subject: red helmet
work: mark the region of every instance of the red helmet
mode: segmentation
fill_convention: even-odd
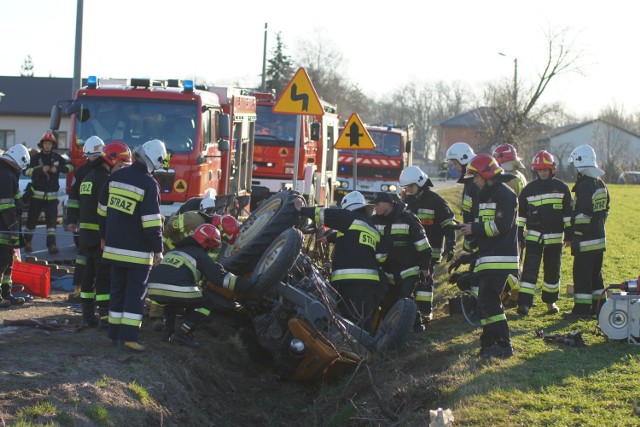
[[[220,228],[221,224],[222,216],[218,214],[214,214],[212,217],[212,219],[211,224],[218,228]]]
[[[58,143],[56,135],[51,131],[46,131],[42,136],[38,145],[39,148],[43,148],[42,142],[44,141],[48,141],[52,142],[52,148],[56,150]]]
[[[504,162],[512,160],[519,160],[516,149],[513,145],[504,143],[500,145],[494,149],[492,153],[493,157],[497,160],[500,165]]]
[[[531,165],[531,169],[535,171],[540,170],[546,169],[550,169],[552,173],[556,173],[555,159],[554,159],[553,155],[546,151],[547,150],[542,150],[536,154]]]
[[[197,227],[191,235],[197,242],[202,248],[209,250],[217,248],[221,242],[221,235],[219,230],[214,226],[210,224],[202,224]]]
[[[229,244],[234,244],[240,231],[241,224],[237,220],[237,219],[229,215],[224,215],[221,219],[220,229],[223,239]]]
[[[132,156],[131,152],[129,148],[124,142],[118,141],[112,141],[104,146],[101,152],[101,156],[107,164],[111,166],[115,166],[117,162],[121,160],[125,163],[131,164],[132,160]]]
[[[474,156],[467,166],[467,171],[466,169],[468,175],[476,174],[480,175],[483,179],[490,179],[494,177],[499,174],[503,173],[503,169],[499,165],[497,161],[491,156],[487,154],[479,154]]]

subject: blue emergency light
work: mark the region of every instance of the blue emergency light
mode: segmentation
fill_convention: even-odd
[[[98,82],[97,76],[88,76],[87,81],[87,85],[89,89],[95,89],[97,88]]]
[[[187,93],[193,93],[194,89],[194,81],[192,80],[184,80],[183,83],[184,92]]]

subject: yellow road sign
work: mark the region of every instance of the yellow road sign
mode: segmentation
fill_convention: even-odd
[[[300,68],[295,74],[290,82],[277,101],[273,108],[274,112],[289,114],[312,115],[322,115],[324,111],[319,98],[311,82],[309,77],[304,68]]]
[[[363,124],[357,113],[353,113],[349,119],[334,146],[337,149],[348,149],[352,150],[365,149],[375,149],[375,143],[366,129]]]

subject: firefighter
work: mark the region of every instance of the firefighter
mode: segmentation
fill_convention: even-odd
[[[213,214],[215,207],[215,203],[213,199],[209,198],[202,198],[199,203],[198,210],[180,211],[166,220],[163,232],[163,238],[165,245],[168,249],[173,249],[174,243],[182,239],[193,232],[196,227],[205,223],[211,223],[213,218]]]
[[[195,229],[192,234],[177,242],[174,249],[168,252],[161,263],[152,269],[149,279],[149,297],[155,302],[164,305],[163,316],[164,325],[162,339],[195,348],[201,346],[192,333],[210,317],[213,306],[212,291],[202,284],[207,280],[218,286],[241,295],[247,292],[258,281],[258,276],[246,280],[227,271],[210,257],[209,252],[217,249],[221,242],[221,233],[213,224],[202,224]],[[175,319],[178,309],[188,309],[179,332],[175,331]]]
[[[472,177],[480,191],[477,198],[476,217],[474,223],[466,223],[461,226],[461,232],[466,236],[475,236],[478,249],[478,256],[474,270],[479,287],[477,308],[483,328],[480,338],[480,356],[484,358],[496,357],[505,358],[513,355],[508,324],[501,301],[501,295],[506,285],[508,274],[518,275],[519,257],[516,220],[517,200],[515,194],[504,182],[513,176],[507,176],[494,158],[486,154],[478,154],[467,165],[467,174]]]
[[[0,277],[0,286],[1,290],[0,301],[0,308],[6,308],[11,306],[24,304],[26,299],[12,295],[12,282],[11,278],[14,256],[14,248],[19,247],[20,235],[19,216],[17,204],[19,204],[19,178],[21,171],[30,165],[30,155],[28,149],[23,145],[15,145],[4,152],[0,158]]]
[[[208,197],[193,197],[188,200],[178,209],[177,214],[198,210],[210,216],[215,213],[215,199]]]
[[[424,321],[429,321],[431,317],[431,303],[432,287],[428,290],[425,282],[434,283],[430,279],[433,273],[432,264],[431,247],[424,229],[416,215],[405,209],[406,205],[394,196],[386,192],[377,194],[374,200],[376,214],[372,216],[372,220],[381,236],[381,253],[377,255],[383,262],[382,267],[388,279],[389,286],[381,306],[382,317],[394,303],[401,298],[413,298],[416,291],[415,298],[417,302],[422,298],[422,305],[429,304],[428,310],[419,306],[414,327],[415,332],[421,332],[425,330]]]
[[[81,281],[82,323],[86,327],[108,326],[108,310],[110,295],[110,265],[102,262],[102,254],[98,215],[98,203],[105,182],[111,173],[131,164],[131,151],[124,142],[113,141],[102,148],[98,158],[92,160],[89,164],[92,170],[83,180],[79,189],[79,248],[86,256],[87,261],[84,275]],[[94,313],[97,304],[99,319]]]
[[[457,182],[463,184],[462,205],[462,214],[464,223],[469,223],[473,221],[477,213],[473,211],[474,202],[477,197],[479,190],[473,179],[465,177],[467,165],[475,155],[473,150],[466,142],[456,142],[449,147],[445,156],[445,160],[451,162],[455,168],[461,175]],[[474,245],[472,235],[464,236],[463,249],[468,252],[476,252],[477,250]]]
[[[506,182],[518,197],[522,190],[527,183],[527,179],[523,173],[526,169],[520,158],[518,157],[516,149],[513,145],[504,143],[498,146],[493,150],[492,154],[502,169],[506,172],[515,175],[516,179],[510,180]]]
[[[443,254],[447,263],[451,261],[455,253],[455,244],[454,215],[449,205],[441,196],[430,189],[433,185],[429,177],[419,168],[415,166],[410,166],[403,170],[399,178],[399,183],[403,189],[404,201],[407,205],[407,210],[415,214],[424,229],[432,250],[432,256],[430,264],[430,275],[420,282],[424,287],[416,291],[416,300],[423,320],[430,321],[432,317],[432,308],[434,277],[435,266],[440,263]]]
[[[361,324],[364,329],[370,330],[372,318],[385,292],[381,284],[379,267],[376,255],[380,241],[380,235],[373,224],[367,213],[367,203],[363,195],[357,191],[352,191],[343,197],[341,204],[341,209],[335,209],[316,207],[303,207],[305,202],[300,198],[296,198],[294,202],[296,208],[303,216],[313,219],[318,227],[325,226],[338,231],[335,242],[332,265],[332,274],[331,281],[342,297],[340,308],[343,315],[348,319],[357,324]]]
[[[67,230],[74,234],[74,239],[78,239],[78,221],[80,205],[79,206],[80,194],[79,192],[80,186],[84,179],[93,169],[92,162],[96,159],[100,157],[104,144],[103,140],[97,136],[91,136],[85,142],[83,148],[83,156],[86,160],[74,173],[73,181],[70,188],[67,202],[65,223],[67,224]],[[74,291],[69,297],[70,301],[80,300],[81,285],[84,275],[87,255],[80,249],[74,263],[74,273],[73,277]]]
[[[571,243],[571,252],[574,257],[573,271],[574,287],[574,306],[571,312],[562,314],[567,319],[586,318],[599,314],[599,310],[606,299],[602,274],[603,254],[606,249],[605,223],[609,212],[610,199],[607,187],[600,177],[605,173],[597,167],[595,151],[588,145],[580,145],[573,150],[569,158],[577,171],[577,177],[576,182],[572,190],[575,194],[571,222],[573,233]]]
[[[554,157],[548,152],[543,150],[535,155],[530,168],[537,174],[537,178],[526,185],[519,197],[519,205],[518,226],[526,229],[524,240],[526,247],[518,295],[518,314],[527,315],[533,303],[540,266],[544,258],[544,278],[542,290],[542,301],[546,303],[548,312],[559,313],[556,303],[559,293],[561,260],[563,241],[571,241],[571,194],[567,185],[555,177],[556,169]]]
[[[32,157],[29,168],[25,171],[25,175],[32,178],[32,196],[29,208],[26,227],[25,244],[25,252],[31,252],[33,235],[40,213],[44,210],[46,225],[46,244],[50,254],[57,254],[59,250],[56,245],[56,236],[57,214],[59,183],[59,176],[61,172],[71,172],[74,168],[65,158],[52,150],[57,148],[57,138],[52,131],[48,131],[43,134],[37,146],[42,150]]]
[[[158,265],[162,260],[162,222],[160,212],[160,199],[159,186],[152,176],[153,172],[163,166],[167,153],[163,142],[156,139],[148,141],[135,149],[133,165],[121,169],[109,176],[104,184],[98,207],[100,233],[103,240],[103,261],[111,265],[111,282],[109,308],[109,323],[108,336],[113,342],[135,351],[144,351],[144,346],[139,343],[139,330],[141,326],[148,278],[152,265]]]

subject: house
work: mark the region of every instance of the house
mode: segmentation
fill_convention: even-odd
[[[436,155],[436,161],[440,162],[444,159],[447,149],[453,144],[457,142],[466,142],[476,151],[484,145],[491,128],[497,125],[496,119],[492,113],[491,107],[480,107],[444,120],[437,124],[438,134],[438,149]]]
[[[0,99],[0,149],[5,149],[18,143],[22,143],[31,148],[35,148],[42,134],[50,128],[50,116],[52,107],[60,100],[68,100],[72,98],[72,78],[52,78],[9,76],[0,76],[0,93],[5,94]],[[69,117],[64,116],[60,128],[58,149],[68,149],[68,135],[70,135],[71,121]]]

